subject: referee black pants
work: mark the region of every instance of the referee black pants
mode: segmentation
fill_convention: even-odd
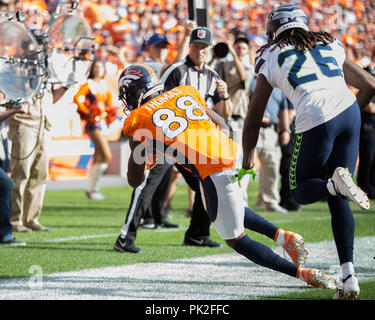
[[[162,207],[165,201],[172,172],[174,166],[167,164],[159,164],[151,169],[146,181],[133,190],[131,201],[126,218],[125,223],[121,229],[122,235],[133,242],[135,242],[138,227],[141,218],[145,216],[151,208],[154,215],[156,224],[160,224],[162,219],[167,218],[160,215],[164,211]],[[175,164],[176,167],[183,176],[190,188],[195,191],[195,196],[191,218],[189,227],[185,234],[185,237],[197,239],[208,238],[209,236],[210,219],[203,205],[198,180],[193,174],[180,165]]]
[[[362,119],[360,138],[359,155],[358,177],[357,175],[358,184],[367,194],[370,199],[375,199],[375,114],[371,114],[363,112],[361,113]]]
[[[156,224],[161,224],[162,220],[166,218],[162,216],[164,203],[166,198],[172,172],[173,166],[169,164],[158,164],[153,168],[151,169],[147,178],[142,184],[133,190],[131,201],[124,224],[121,230],[122,235],[134,242],[136,238],[136,235],[139,224],[141,218],[147,215],[150,210],[152,210],[153,216]]]

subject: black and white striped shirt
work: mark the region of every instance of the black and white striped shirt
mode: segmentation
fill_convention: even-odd
[[[197,89],[206,102],[211,98],[214,105],[222,100],[216,86],[216,80],[221,80],[220,76],[218,75],[216,71],[205,65],[201,71],[198,70],[189,56],[188,55],[185,59],[171,65],[164,71],[161,77],[161,82],[164,83],[165,90],[169,90],[180,85],[189,85]]]

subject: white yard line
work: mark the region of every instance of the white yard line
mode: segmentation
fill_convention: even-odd
[[[65,242],[70,241],[81,240],[97,238],[114,237],[119,235],[119,233],[115,234],[109,234],[93,235],[75,236],[63,238],[59,238],[49,239],[44,240],[44,242],[53,242],[51,243],[60,242]]]
[[[47,239],[43,241],[46,242],[53,242],[51,243],[60,242],[65,242],[79,240],[91,239],[96,238],[117,237],[119,236],[120,232],[120,230],[118,233],[106,234],[90,235],[76,236],[61,238]],[[171,229],[165,228],[166,229],[161,228],[159,229],[152,229],[153,232],[165,233],[168,232],[174,232],[178,231],[185,230],[187,229],[181,228],[169,228]]]
[[[45,242],[49,242],[53,243],[60,242],[65,242],[79,240],[91,239],[96,238],[116,237],[121,233],[119,232],[117,233],[108,234],[88,235],[76,236],[61,238],[47,239],[43,241]],[[164,228],[152,229],[153,232],[167,233],[168,232],[185,231],[186,229],[187,228],[183,228],[179,227],[180,228]],[[289,223],[296,222],[296,220],[281,219],[275,220],[271,222],[277,225],[281,223]],[[326,216],[328,217],[321,217],[309,218],[309,220],[329,220],[331,216]],[[211,224],[210,228],[214,229],[214,226]],[[147,229],[143,229],[141,230],[145,230]]]
[[[108,267],[43,275],[37,267],[31,270],[32,277],[0,280],[0,299],[53,300],[63,299],[68,300],[103,300],[107,299],[122,300],[159,300],[218,300],[259,299],[265,296],[277,295],[310,290],[302,281],[256,265],[236,253],[158,262]],[[355,245],[355,256],[356,274],[360,282],[371,281],[375,280],[375,237],[356,238]],[[339,268],[336,250],[333,241],[307,244],[307,248],[310,252],[309,261],[306,267],[318,268],[334,274]],[[282,254],[279,246],[275,251]],[[122,259],[127,254],[120,254]]]
[[[95,238],[116,237],[120,234],[120,230],[118,233],[107,234],[89,235],[76,236],[61,238],[47,239],[43,241],[46,242],[53,242],[51,243],[60,242],[65,242],[79,240],[91,239]],[[186,229],[187,228],[183,228],[179,227],[180,228],[164,228],[152,229],[153,232],[157,232],[164,233],[168,232],[185,231]],[[283,224],[288,223],[296,222],[297,220],[284,219],[280,219],[272,220],[271,222],[277,225],[283,223]],[[310,220],[329,220],[332,218],[331,217],[327,215],[326,217],[312,217],[308,219]],[[214,226],[211,224],[210,228],[214,229]],[[143,229],[141,230],[145,230],[147,229]]]

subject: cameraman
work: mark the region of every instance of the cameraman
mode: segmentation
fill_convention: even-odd
[[[29,112],[25,113],[18,113],[8,119],[9,131],[8,139],[12,141],[12,149],[10,157],[11,175],[14,182],[11,221],[13,232],[50,231],[51,229],[40,224],[38,220],[42,210],[46,185],[48,177],[48,168],[49,160],[47,147],[50,137],[51,123],[49,119],[52,107],[65,93],[69,89],[69,84],[55,89],[50,83],[46,83],[40,90],[30,103]],[[39,45],[43,47],[43,33],[39,30],[31,30]]]

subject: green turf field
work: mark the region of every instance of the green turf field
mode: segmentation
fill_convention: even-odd
[[[40,220],[42,224],[52,228],[52,232],[34,232],[30,234],[14,234],[19,239],[27,242],[26,247],[0,248],[0,279],[30,276],[29,267],[36,264],[42,268],[44,274],[59,272],[146,262],[161,261],[233,252],[218,236],[213,227],[211,231],[212,239],[222,243],[224,248],[218,249],[187,247],[181,246],[185,230],[189,222],[189,218],[185,217],[185,211],[187,207],[187,190],[185,185],[180,185],[172,201],[173,213],[169,221],[179,224],[182,229],[166,232],[157,232],[153,230],[139,230],[136,244],[143,249],[143,253],[138,255],[130,254],[122,254],[115,252],[112,248],[125,218],[126,211],[130,201],[131,187],[113,188],[103,188],[102,192],[108,197],[106,201],[96,201],[88,200],[82,190],[47,191],[43,210]],[[287,230],[292,230],[304,236],[306,242],[310,243],[333,239],[330,223],[330,217],[326,203],[322,202],[304,207],[301,212],[291,212],[287,214],[273,213],[265,213],[255,207],[257,183],[252,183],[249,188],[249,204],[259,213],[272,222]],[[352,205],[356,224],[356,237],[366,237],[375,235],[375,202],[372,201],[370,210],[365,212]],[[281,299],[299,299],[332,298],[332,292],[312,289],[300,294],[292,294],[279,297]],[[375,282],[365,282],[361,287],[360,299],[375,299]],[[274,242],[261,235],[250,233],[252,238],[272,247],[277,246]]]

